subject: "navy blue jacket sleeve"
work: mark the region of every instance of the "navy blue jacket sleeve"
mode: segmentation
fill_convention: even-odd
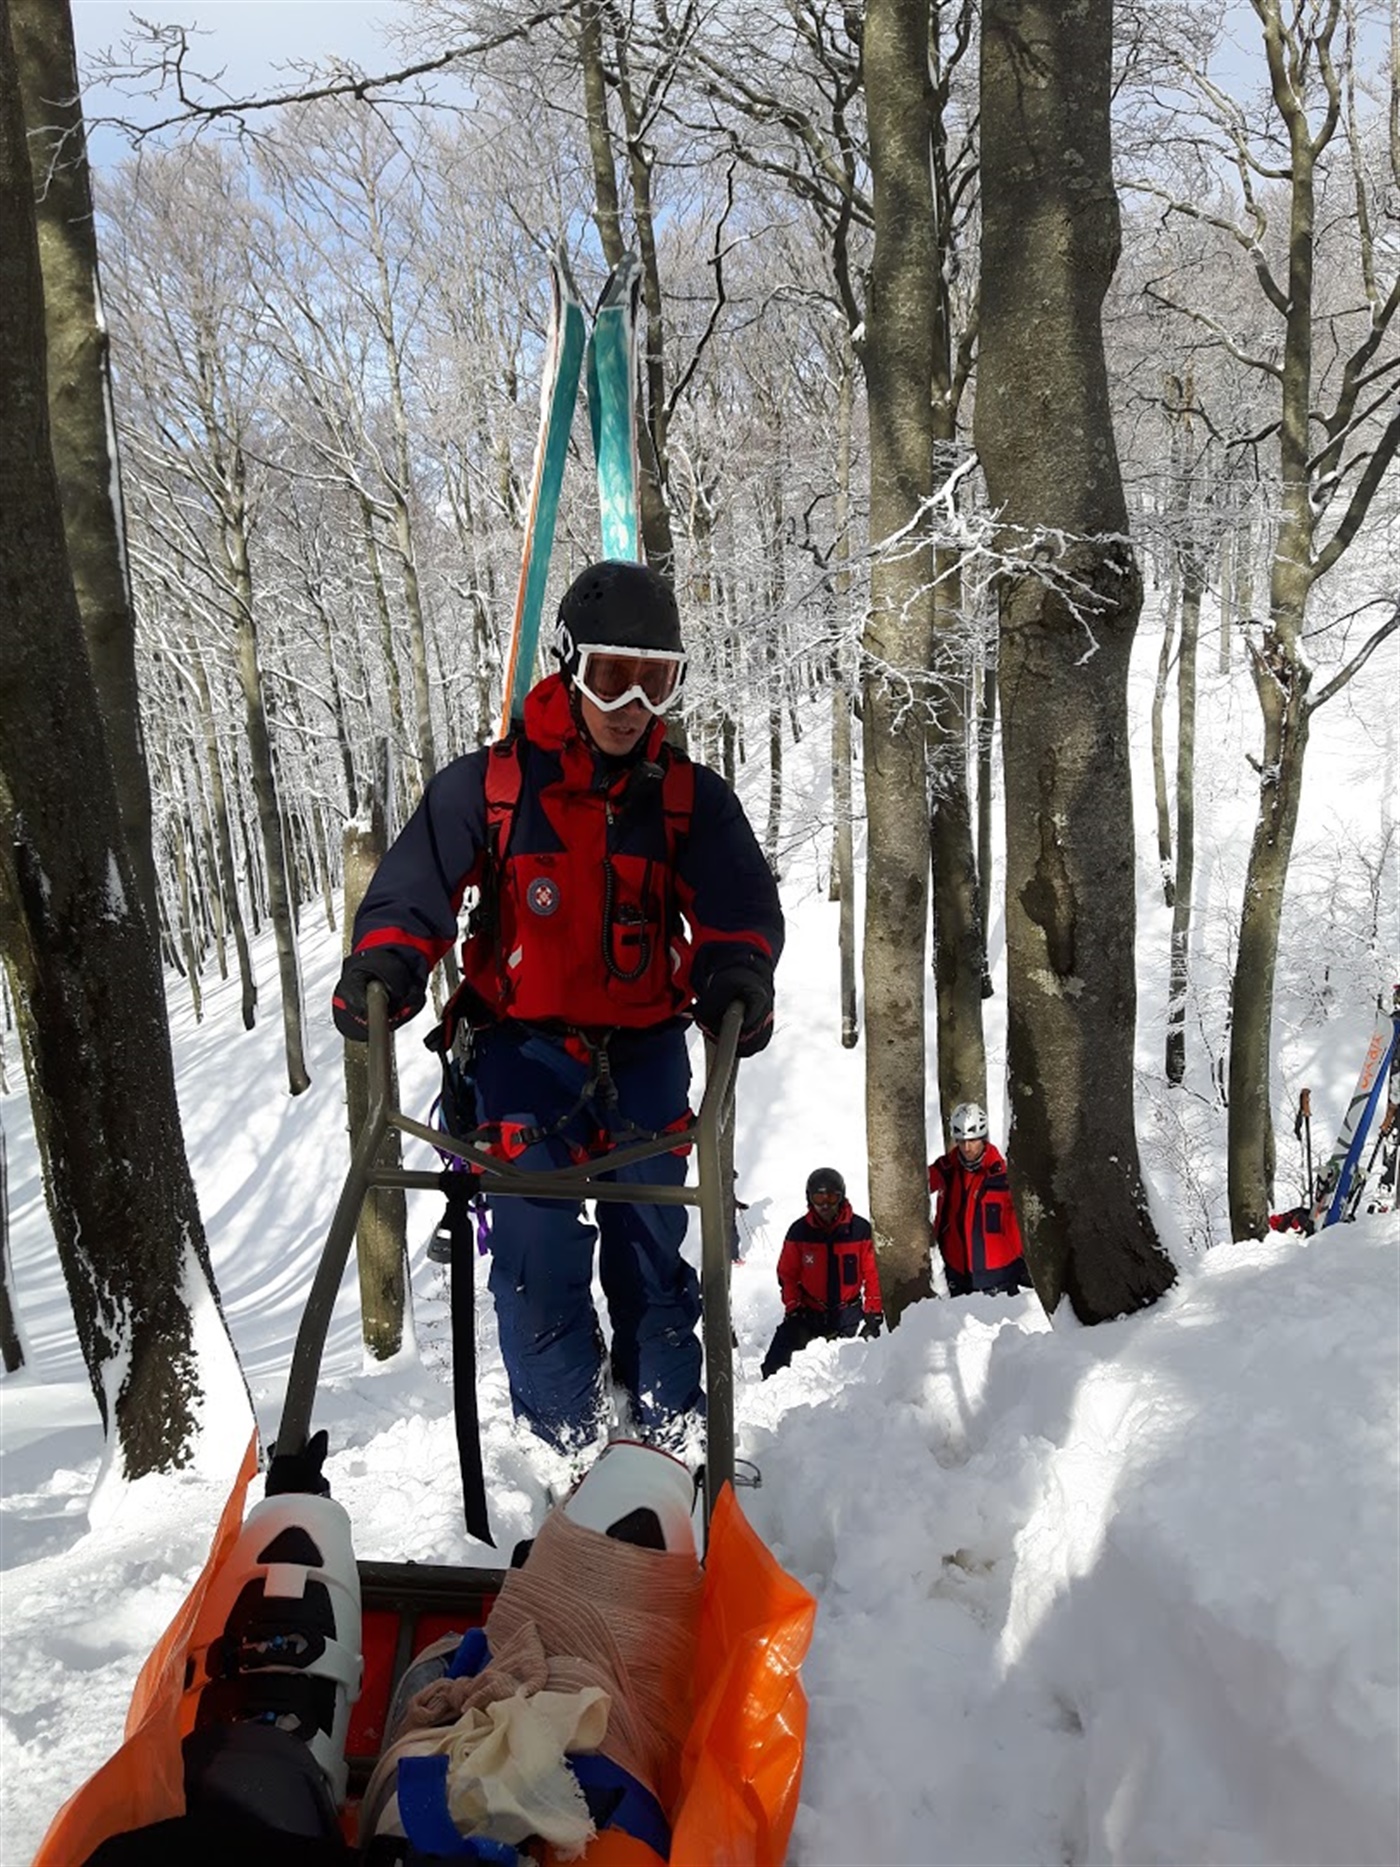
[[[486,845],[485,765],[488,754],[483,750],[464,755],[445,766],[430,782],[414,814],[381,860],[355,918],[353,952],[389,944],[415,968],[423,985],[431,969],[456,940],[459,910],[466,889],[480,881]]]
[[[734,958],[755,958],[776,965],[784,943],[784,924],[777,886],[737,796],[719,774],[704,766],[696,765],[692,824],[678,861],[682,908],[690,924],[693,948],[692,985],[698,994],[715,971]]]

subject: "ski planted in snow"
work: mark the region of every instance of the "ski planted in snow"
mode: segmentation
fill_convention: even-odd
[[[551,261],[552,304],[541,385],[541,416],[532,476],[514,618],[505,676],[501,737],[505,737],[523,713],[525,695],[531,687],[548,571],[569,442],[587,336],[585,314],[561,249]]]
[[[1312,1208],[1315,1229],[1354,1217],[1366,1184],[1370,1163],[1360,1166],[1367,1136],[1395,1061],[1400,1040],[1400,985],[1394,989],[1394,1004],[1390,1018],[1379,1021],[1369,1043],[1354,1090],[1331,1153],[1319,1177]]]
[[[636,255],[627,252],[612,272],[597,306],[587,349],[587,395],[598,483],[602,557],[638,561],[642,555],[639,516],[639,467],[637,441],[637,338],[641,269]]]

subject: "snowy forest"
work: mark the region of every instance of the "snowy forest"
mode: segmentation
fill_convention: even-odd
[[[824,946],[777,994],[792,1069],[832,1069],[851,1096],[844,1145],[864,1170],[892,1341],[933,1307],[926,1170],[963,1100],[1001,1120],[1038,1315],[1089,1326],[1073,1350],[1157,1304],[1212,1246],[1267,1237],[1270,1214],[1299,1204],[1298,1058],[1320,1056],[1329,1018],[1386,1011],[1400,953],[1400,727],[1400,10],[1362,0],[1049,7],[1026,0],[794,0],[782,7],[570,0],[533,9],[403,0],[386,26],[383,65],[279,70],[259,95],[229,96],[182,27],[141,24],[80,73],[67,0],[0,0],[0,950],[5,958],[0,1115],[28,1102],[50,1240],[112,1467],[129,1483],[196,1467],[234,1358],[170,1028],[212,1060],[277,1033],[266,1104],[306,1097],[326,1070],[341,1126],[364,1086],[327,1038],[330,967],[367,874],[444,763],[496,736],[535,449],[551,255],[562,248],[587,300],[628,251],[642,263],[641,520],[647,560],[675,581],[691,663],[678,733],[739,790],[793,919],[817,903]],[[390,1365],[411,1345],[420,1242],[401,1208],[360,1267],[366,1363]],[[554,544],[550,600],[596,552],[596,503],[580,420]],[[4,1392],[35,1375],[2,1178]],[[81,98],[96,79],[124,103],[89,166]]]

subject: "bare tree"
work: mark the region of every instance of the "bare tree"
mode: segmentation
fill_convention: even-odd
[[[928,68],[929,0],[872,0],[866,11],[863,46],[874,208],[874,242],[864,361],[870,421],[870,529],[877,551],[871,574],[871,612],[865,635],[862,710],[868,831],[864,971],[867,1059],[867,1112],[871,1210],[886,1311],[893,1317],[931,1290],[924,1160],[926,1150],[924,992],[922,987],[928,918],[929,825],[924,690],[933,636],[933,566],[930,545],[917,532],[932,480],[933,323],[937,262],[930,161],[932,96]]]
[[[142,165],[140,189],[129,173],[125,193],[111,202],[113,276],[119,273],[122,332],[141,398],[141,422],[128,428],[132,468],[153,483],[147,519],[211,608],[223,614],[244,704],[244,718],[268,904],[276,938],[289,1092],[296,1096],[310,1086],[304,1058],[301,997],[285,836],[265,693],[252,555],[259,486],[252,430],[260,414],[257,375],[265,357],[256,329],[260,295],[246,274],[247,220],[254,212],[229,162],[209,146],[152,158]]]
[[[1375,228],[1381,192],[1400,167],[1394,135],[1384,164],[1378,158],[1378,127],[1359,115],[1354,54],[1357,22],[1366,9],[1334,0],[1284,10],[1279,0],[1252,0],[1268,79],[1268,101],[1259,112],[1226,96],[1201,71],[1194,36],[1177,45],[1177,82],[1192,116],[1181,130],[1182,143],[1220,146],[1234,173],[1235,197],[1221,202],[1199,184],[1193,194],[1144,175],[1135,184],[1235,252],[1257,289],[1258,318],[1223,322],[1217,308],[1164,281],[1156,295],[1239,368],[1267,384],[1272,408],[1263,432],[1232,437],[1240,445],[1274,444],[1279,517],[1270,560],[1269,618],[1248,640],[1249,663],[1262,718],[1259,805],[1246,875],[1230,1010],[1229,1174],[1232,1235],[1256,1236],[1265,1228],[1273,1197],[1275,1149],[1271,1112],[1270,1057],[1280,921],[1301,797],[1311,716],[1349,681],[1396,625],[1391,617],[1355,648],[1315,694],[1310,644],[1319,633],[1309,602],[1361,532],[1400,445],[1400,352],[1393,337],[1400,304],[1400,265]],[[1374,605],[1387,613],[1392,590],[1382,587]]]
[[[44,287],[51,434],[62,496],[69,555],[99,705],[103,712],[127,844],[141,899],[153,929],[157,923],[151,799],[137,690],[133,608],[123,540],[124,525],[109,370],[109,340],[101,304],[93,205],[70,11],[67,0],[11,0],[11,20],[37,192],[37,216]]]
[[[222,1390],[234,1360],[221,1317],[197,1347],[190,1304],[204,1291],[217,1315],[211,1268],[181,1134],[158,949],[136,888],[68,559],[62,506],[49,440],[43,297],[30,170],[8,10],[0,8],[0,510],[0,622],[7,650],[0,665],[0,917],[8,969],[21,1011],[26,1063],[49,1207],[80,1346],[97,1406],[128,1478],[188,1465],[205,1415],[208,1380]]]
[[[999,673],[1007,811],[1008,1053],[1012,1180],[1037,1292],[1052,1311],[1065,1295],[1082,1321],[1099,1321],[1152,1303],[1175,1277],[1154,1233],[1141,1180],[1133,1103],[1135,895],[1125,679],[1142,596],[1113,434],[1101,324],[1102,303],[1119,253],[1119,218],[1110,165],[1109,122],[1112,10],[1108,0],[1090,0],[1071,12],[1036,0],[985,0],[981,65],[983,226],[979,379],[975,432],[991,498],[1004,526],[1006,549],[1020,560],[1002,587]]]

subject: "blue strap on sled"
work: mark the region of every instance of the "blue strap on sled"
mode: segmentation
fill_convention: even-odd
[[[670,1859],[671,1829],[661,1804],[639,1780],[610,1759],[600,1754],[569,1755],[566,1760],[583,1792],[597,1829],[620,1829],[648,1847],[664,1861]]]
[[[397,1765],[397,1795],[400,1819],[406,1836],[414,1849],[424,1855],[489,1863],[496,1867],[517,1867],[519,1856],[515,1846],[479,1836],[467,1837],[458,1831],[448,1811],[446,1788],[448,1760],[444,1755],[402,1758]]]
[[[478,1836],[462,1836],[451,1819],[447,1801],[447,1760],[446,1756],[405,1757],[397,1764],[397,1795],[400,1821],[412,1848],[425,1855],[515,1866],[519,1856],[513,1846]],[[660,1803],[639,1780],[603,1755],[570,1755],[566,1760],[581,1789],[597,1829],[622,1829],[666,1861],[670,1855],[671,1829]]]

